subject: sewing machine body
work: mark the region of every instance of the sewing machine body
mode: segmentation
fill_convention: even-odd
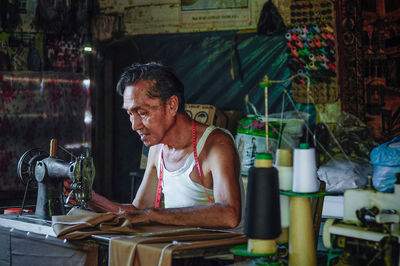
[[[371,189],[353,189],[345,191],[344,196],[344,214],[343,221],[346,223],[354,223],[360,225],[361,223],[357,216],[357,211],[363,208],[370,208],[377,207],[381,212],[387,210],[393,210],[397,212],[393,216],[394,221],[396,221],[396,216],[399,217],[400,213],[400,185],[395,185],[395,193],[385,193],[381,192]],[[385,214],[378,214],[378,219],[382,219]]]
[[[31,181],[36,181],[38,187],[35,215],[39,218],[48,219],[55,215],[62,215],[66,214],[65,205],[73,192],[75,198],[83,208],[87,208],[87,204],[91,199],[91,191],[95,175],[95,169],[92,157],[82,155],[73,159],[69,163],[55,156],[55,152],[51,150],[50,155],[37,149],[32,149],[25,152],[21,157],[18,164],[17,173],[22,182],[28,187]],[[65,202],[63,191],[63,181],[69,178],[72,182],[71,187],[71,192]]]
[[[323,231],[323,242],[326,248],[333,248],[342,250],[340,257],[341,265],[382,265],[400,265],[399,249],[400,245],[400,184],[395,184],[394,193],[385,193],[369,189],[355,189],[347,190],[344,194],[344,216],[342,220],[336,219],[328,219],[325,223]]]

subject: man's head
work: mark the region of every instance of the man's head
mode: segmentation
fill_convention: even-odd
[[[166,141],[170,135],[168,132],[175,123],[177,115],[179,113],[179,107],[183,102],[179,101],[179,97],[183,97],[183,85],[169,69],[157,63],[150,63],[142,65],[135,64],[128,68],[122,75],[117,87],[118,91],[123,97],[123,109],[127,110],[131,124],[133,130],[138,133],[144,144],[148,146],[152,146]]]
[[[154,62],[150,62],[144,64],[134,63],[123,72],[117,86],[117,91],[122,97],[126,86],[133,85],[142,80],[150,81],[154,85],[149,88],[146,95],[150,98],[159,98],[165,103],[171,96],[176,95],[179,101],[178,112],[180,113],[184,113],[184,87],[182,83],[170,68],[160,63]]]

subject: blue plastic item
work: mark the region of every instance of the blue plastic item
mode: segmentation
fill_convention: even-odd
[[[370,154],[371,162],[374,168],[373,177],[372,179],[374,188],[380,191],[385,192],[393,192],[396,181],[396,173],[400,173],[400,134],[390,141],[380,145],[373,149]]]

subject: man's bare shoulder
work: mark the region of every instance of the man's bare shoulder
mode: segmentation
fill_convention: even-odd
[[[224,130],[220,128],[215,128],[207,140],[206,144],[206,148],[207,150],[220,149],[224,149],[228,148],[235,149],[235,145],[234,140],[231,134]]]
[[[222,128],[215,128],[212,133],[211,136],[215,136],[218,140],[219,139],[227,141],[234,142],[232,134],[226,129]]]

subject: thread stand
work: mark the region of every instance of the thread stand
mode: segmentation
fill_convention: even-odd
[[[277,252],[269,254],[265,254],[253,253],[248,251],[248,246],[249,245],[245,244],[244,245],[240,245],[232,248],[230,250],[231,253],[237,256],[253,258],[255,259],[250,262],[255,265],[276,266],[281,266],[288,263],[284,263],[284,262],[280,257],[279,246]]]
[[[305,193],[298,193],[291,191],[282,191],[279,193],[290,197],[290,204],[291,214],[289,232],[289,265],[306,265],[313,266],[317,265],[316,252],[316,240],[314,232],[313,218],[310,198],[323,197],[328,194],[327,192]]]

